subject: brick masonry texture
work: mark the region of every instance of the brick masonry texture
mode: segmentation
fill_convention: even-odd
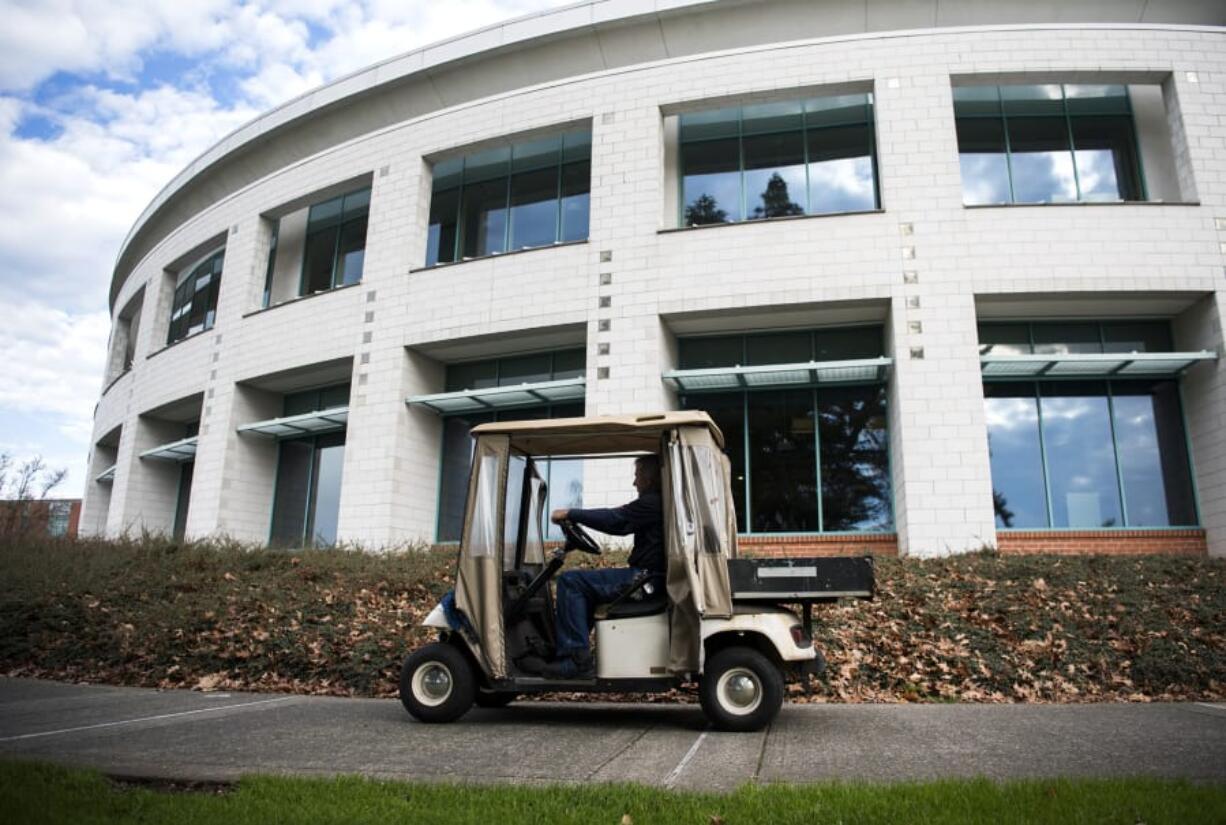
[[[1207,552],[1205,531],[1197,529],[1179,529],[1175,530],[1054,531],[1002,531],[998,533],[998,549],[1002,554],[1013,555],[1042,554],[1077,555],[1136,555],[1147,554],[1204,556]]]
[[[115,318],[136,297],[142,308],[134,366],[100,395],[93,440],[119,439],[92,451],[91,474],[116,463],[114,484],[87,484],[82,531],[169,530],[174,511],[165,473],[137,456],[157,441],[148,414],[169,403],[198,398],[201,432],[187,526],[189,536],[220,534],[257,542],[268,538],[276,449],[236,432],[237,426],[279,414],[276,397],[258,389],[269,377],[340,368],[353,383],[339,519],[340,538],[375,547],[434,540],[442,430],[436,415],[404,405],[408,395],[442,391],[444,363],[428,353],[460,344],[484,356],[529,349],[540,336],[572,329],[587,348],[587,414],[594,415],[677,407],[659,373],[676,365],[674,322],[807,306],[816,322],[832,307],[870,306],[886,326],[895,530],[888,542],[902,555],[927,556],[1025,544],[995,528],[976,326],[983,301],[1024,298],[1052,314],[1074,299],[1103,307],[1177,300],[1186,308],[1172,318],[1181,347],[1221,350],[1226,303],[1226,54],[1224,30],[1203,27],[1046,24],[824,38],[669,59],[519,89],[420,115],[317,152],[249,184],[182,221],[127,273],[114,303]],[[1143,82],[1163,85],[1175,144],[1173,164],[1187,203],[964,208],[952,106],[951,77],[993,82]],[[849,86],[874,91],[881,212],[671,231],[665,207],[664,113],[703,100],[795,98]],[[592,124],[590,240],[424,270],[431,158],[574,122]],[[363,283],[259,311],[274,212],[328,186],[370,179],[372,191]],[[1192,368],[1183,383],[1201,525],[1200,547],[1226,556],[1226,369],[1220,361]],[[169,275],[222,238],[227,252],[215,329],[165,348]],[[584,483],[587,506],[621,503],[629,491],[625,472],[593,471]],[[879,537],[808,537],[808,545],[853,553],[858,543],[886,552]],[[794,544],[774,539],[758,552],[781,552]]]

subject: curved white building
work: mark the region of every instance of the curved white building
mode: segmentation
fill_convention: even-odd
[[[97,410],[82,530],[110,534],[146,529],[284,543],[351,541],[370,546],[456,539],[469,459],[468,427],[491,418],[623,413],[687,407],[709,410],[724,430],[735,469],[743,541],[763,552],[877,552],[930,555],[995,546],[1006,552],[1226,552],[1226,369],[1221,362],[1226,273],[1226,6],[1208,0],[972,2],[925,0],[599,0],[511,21],[380,63],[288,103],[231,134],[176,177],[147,208],[127,237],[113,273],[111,358]],[[602,504],[630,496],[625,468],[555,461],[549,480],[555,502]]]

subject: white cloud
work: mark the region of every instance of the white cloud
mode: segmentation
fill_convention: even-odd
[[[106,300],[111,272],[120,244],[136,218],[164,184],[213,143],[261,112],[344,74],[426,44],[523,13],[561,4],[565,0],[459,0],[449,3],[361,0],[6,0],[0,36],[0,215],[0,344],[6,366],[0,373],[0,415],[45,417],[42,448],[21,432],[4,432],[4,441],[62,464],[73,464],[77,444],[83,462],[101,382],[110,326]],[[159,63],[178,67],[147,78],[147,66]],[[23,129],[34,118],[51,129]],[[226,90],[225,99],[216,98],[213,88]],[[77,483],[85,470],[73,466]]]

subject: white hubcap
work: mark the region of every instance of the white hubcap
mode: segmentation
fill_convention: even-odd
[[[414,697],[423,704],[429,706],[437,706],[445,702],[452,692],[452,676],[450,670],[440,662],[428,662],[417,669],[413,676],[412,685]]]
[[[727,712],[737,715],[747,715],[753,712],[762,702],[762,686],[755,672],[745,668],[734,668],[723,673],[717,685],[717,695],[721,704]]]

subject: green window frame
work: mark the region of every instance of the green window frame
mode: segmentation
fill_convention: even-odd
[[[965,205],[1067,202],[1144,201],[1148,199],[1136,125],[1126,84],[1016,84],[995,86],[954,85],[953,90],[955,123],[958,135]],[[1065,199],[1029,198],[1024,188],[1030,177],[1022,162],[1026,154],[1017,148],[1023,138],[1032,147],[1047,145],[1043,153],[1055,160],[1067,153],[1067,171],[1071,172],[1073,197]],[[1090,185],[1088,171],[1093,144],[1104,141],[1103,129],[1114,125],[1123,140],[1113,147],[1115,197],[1106,197]],[[1003,155],[1003,169],[1008,199],[995,200],[971,193],[975,180],[968,180],[968,158],[978,154],[988,156]],[[1001,151],[976,153],[968,151],[973,145],[983,149],[989,145]]]
[[[312,205],[309,209],[298,291],[299,296],[330,290],[341,286],[360,283],[363,273],[371,190],[368,186]],[[272,257],[267,279],[266,300],[271,289]],[[276,234],[274,233],[272,256],[276,254]]]
[[[679,115],[678,158],[678,227],[723,223],[734,223],[801,215],[853,213],[880,209],[880,187],[872,91],[858,94],[814,97],[806,99],[686,113]],[[847,150],[846,131],[862,129],[864,133],[850,143],[862,152],[852,157],[867,157],[871,184],[871,202],[849,204],[847,208],[823,208],[817,203],[816,193],[830,191],[819,186],[815,171],[826,155]],[[715,174],[737,174],[738,199],[731,218],[707,192],[692,204],[687,202],[685,179],[693,155],[723,144],[726,153],[736,155],[735,167]],[[746,175],[755,168],[772,169],[771,163],[751,168],[750,156],[759,154],[752,148],[760,143],[763,156],[789,154],[804,171],[803,197],[792,200],[781,175],[775,174],[767,181],[762,205],[751,214],[750,201],[751,194]],[[777,144],[788,137],[798,138],[789,151]],[[708,198],[701,207],[697,205],[703,198]]]
[[[425,267],[526,249],[587,240],[590,226],[591,130],[567,131],[434,163]]]
[[[187,274],[178,280],[173,294],[167,340],[169,345],[195,334],[212,328],[214,324],[226,249],[222,248],[208,255],[200,262],[186,270]]]

